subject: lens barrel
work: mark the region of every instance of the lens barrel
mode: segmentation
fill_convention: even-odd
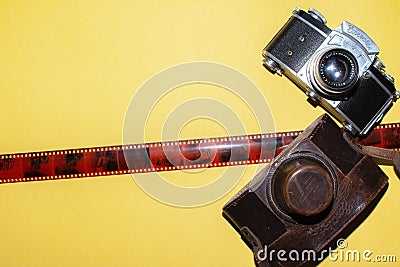
[[[356,83],[358,79],[358,68],[357,61],[351,53],[342,49],[333,49],[322,54],[318,59],[314,67],[314,73],[318,88],[327,98],[336,99],[342,99],[349,93]]]

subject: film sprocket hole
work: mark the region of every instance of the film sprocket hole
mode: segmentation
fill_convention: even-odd
[[[326,20],[323,15],[311,7],[308,12],[296,8],[289,19],[263,50],[264,66],[273,73],[284,74],[307,94],[311,103],[315,106],[320,105],[344,125],[346,129],[354,135],[366,135],[377,125],[399,97],[399,93],[394,86],[394,78],[385,72],[384,65],[377,56],[379,52],[379,48],[367,34],[353,24],[345,21],[337,28],[332,30],[326,26]]]
[[[388,186],[388,178],[370,156],[364,155],[356,145],[346,139],[343,132],[328,115],[323,115],[313,123],[238,193],[223,207],[223,215],[240,234],[242,238],[253,251],[256,264],[260,266],[299,266],[306,263],[313,264],[321,260],[329,254],[322,252],[329,247],[336,248],[336,241],[340,238],[344,238],[360,224],[376,205],[385,192]],[[294,250],[301,254],[302,251],[313,251],[317,257],[311,259],[299,258],[294,260],[280,261],[274,256],[259,259],[259,252],[267,247],[271,251],[282,251],[288,252]]]

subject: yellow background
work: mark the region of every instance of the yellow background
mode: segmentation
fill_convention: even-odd
[[[252,79],[262,91],[272,110],[277,132],[304,128],[323,112],[321,108],[314,109],[305,100],[304,94],[286,79],[271,75],[261,65],[261,50],[288,18],[294,6],[316,8],[325,15],[332,29],[346,19],[361,28],[375,40],[381,50],[381,59],[385,62],[388,72],[397,78],[400,71],[399,43],[400,23],[398,16],[400,1],[266,1],[61,1],[0,1],[0,110],[1,140],[0,153],[10,153],[121,144],[124,115],[131,98],[143,82],[166,67],[190,61],[213,61],[233,67]],[[254,175],[254,165],[231,192],[216,202],[199,208],[184,209],[164,205],[143,193],[129,175],[74,180],[4,185],[0,185],[0,266],[253,266],[252,255],[239,236],[221,216],[221,207]],[[385,167],[385,171],[390,177],[390,188],[371,216],[348,238],[349,249],[370,250],[377,254],[395,254],[400,262],[400,212],[399,207],[400,183],[391,168]],[[183,128],[180,137],[185,138],[226,134],[223,127],[212,128],[214,122],[197,120]],[[399,103],[385,117],[384,122],[400,121]],[[203,171],[203,179],[208,179],[222,170]],[[326,260],[321,266],[346,266],[346,263],[333,263]],[[169,176],[180,176],[178,172]]]

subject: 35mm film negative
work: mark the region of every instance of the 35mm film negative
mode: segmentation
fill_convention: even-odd
[[[10,183],[79,178],[125,174],[167,171],[240,165],[264,163],[268,163],[302,132],[300,131],[285,132],[225,137],[148,143],[140,144],[110,146],[24,153],[0,155],[0,184]],[[393,123],[389,124],[382,124],[374,129],[368,137],[359,141],[361,145],[367,145],[389,149],[400,150],[400,123]]]

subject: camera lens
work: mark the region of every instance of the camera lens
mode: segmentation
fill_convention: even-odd
[[[353,55],[349,52],[345,50],[339,49],[335,49],[327,52],[321,56],[317,65],[316,71],[317,81],[322,92],[328,96],[343,96],[343,94],[348,93],[353,87],[357,80],[358,74],[358,69],[357,62]]]
[[[324,75],[326,80],[333,84],[338,84],[343,83],[349,74],[349,68],[348,64],[339,57],[330,57],[330,58],[326,60],[325,64],[322,67],[322,75]]]

